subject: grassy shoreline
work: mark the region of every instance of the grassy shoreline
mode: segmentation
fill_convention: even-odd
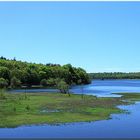
[[[57,93],[29,93],[17,94],[19,93],[12,94],[4,93],[3,98],[0,99],[0,127],[16,127],[21,125],[42,124],[56,124],[61,123],[82,122],[87,122],[101,120],[109,119],[110,115],[115,113],[121,113],[125,112],[117,107],[119,105],[126,105],[134,102],[140,100],[140,94],[136,93],[117,93],[123,95],[122,97],[116,97],[118,98],[110,97],[97,97],[89,95],[84,95],[84,97],[80,95],[75,94],[71,94],[70,98],[69,95],[65,94]],[[127,102],[122,101],[127,99]]]

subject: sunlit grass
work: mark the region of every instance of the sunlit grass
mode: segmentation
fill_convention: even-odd
[[[140,100],[140,94],[134,94],[127,93],[129,94],[123,93],[122,95],[124,96],[117,98],[110,97],[108,98],[98,98],[94,96],[86,95],[84,95],[84,99],[81,95],[71,94],[71,96],[70,96],[66,94],[56,93],[31,93],[11,94],[5,93],[2,90],[3,94],[1,99],[0,97],[0,127],[15,127],[20,125],[39,124],[45,124],[43,123],[51,124],[64,123],[77,122],[94,121],[99,120],[108,119],[111,114],[114,113],[119,113],[124,112],[118,108],[117,109],[117,105],[128,104],[128,103],[121,101],[126,99],[130,101],[139,100]],[[3,97],[4,94],[4,99]]]

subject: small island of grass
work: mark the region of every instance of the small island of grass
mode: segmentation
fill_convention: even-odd
[[[68,94],[54,93],[32,93],[10,94],[2,92],[1,91],[0,100],[1,104],[0,105],[0,127],[14,127],[22,125],[37,124],[55,124],[62,123],[79,122],[94,121],[108,119],[112,113],[119,113],[124,112],[118,108],[117,109],[117,105],[130,104],[129,100],[130,101],[140,100],[140,94],[132,93],[134,94],[128,93],[124,93],[123,92],[122,97],[115,98],[111,97],[100,97],[98,98],[94,96],[86,95],[82,96],[82,95],[71,94],[70,97]],[[123,100],[126,100],[126,98],[128,102],[124,102]]]

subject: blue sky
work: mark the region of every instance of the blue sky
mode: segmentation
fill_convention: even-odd
[[[0,2],[0,55],[5,57],[10,58],[16,57],[16,59],[30,62],[43,63],[52,63],[65,64],[70,63],[77,67],[82,67],[89,72],[120,71],[125,72],[140,71],[140,2]]]

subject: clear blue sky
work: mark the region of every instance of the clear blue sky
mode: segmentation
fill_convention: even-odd
[[[40,63],[55,63],[62,64],[70,63],[75,66],[84,68],[89,72],[118,71],[130,72],[135,71],[140,71],[140,2],[0,2],[0,55],[5,57],[10,58],[16,57],[17,60],[21,60],[26,61]]]

